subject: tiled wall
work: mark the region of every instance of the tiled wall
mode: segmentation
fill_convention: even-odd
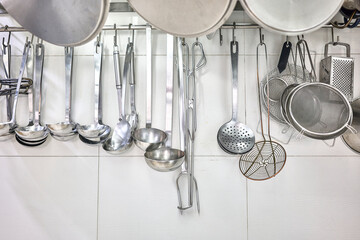
[[[252,182],[243,177],[238,168],[238,157],[228,155],[219,148],[216,139],[218,128],[231,118],[231,69],[229,52],[230,30],[223,30],[224,44],[219,46],[219,34],[212,40],[200,38],[205,48],[208,63],[198,74],[198,131],[196,137],[195,175],[199,184],[201,207],[201,214],[191,211],[179,215],[175,183],[178,172],[166,173],[155,172],[147,166],[140,150],[135,147],[123,154],[117,156],[108,154],[99,146],[84,145],[78,138],[68,142],[59,142],[49,137],[46,143],[36,148],[27,148],[20,145],[14,139],[0,143],[0,239],[17,240],[31,239],[42,240],[92,240],[131,239],[142,240],[197,239],[302,240],[306,239],[355,240],[360,238],[360,157],[346,148],[339,138],[331,149],[325,143],[305,138],[293,140],[285,146],[288,156],[284,170],[275,178],[264,182]],[[239,120],[256,130],[259,118],[257,105],[255,52],[258,40],[258,30],[236,30],[236,37],[240,45],[239,66]],[[64,63],[63,48],[46,44],[42,122],[49,123],[62,121],[64,117]],[[73,118],[77,122],[83,124],[93,122],[93,42],[75,49]],[[165,114],[166,35],[156,31],[154,35],[154,66],[153,127],[164,128]],[[106,32],[105,37],[105,51],[103,73],[103,96],[104,122],[113,127],[118,119],[112,57],[112,32]],[[145,124],[145,32],[137,32],[136,36],[136,101],[142,128]],[[306,36],[318,66],[323,54],[323,45],[330,40],[330,30],[322,29]],[[342,40],[351,44],[353,56],[356,60],[355,78],[359,80],[360,29],[337,32]],[[286,38],[263,30],[268,48],[270,69],[276,66],[279,52]],[[14,51],[13,70],[16,75],[25,34],[14,33],[12,38]],[[143,23],[135,14],[110,14],[107,24]],[[18,112],[19,124],[27,124],[27,98],[22,96]],[[122,62],[129,32],[120,31]],[[245,22],[249,19],[242,13],[233,15],[230,21]],[[284,136],[278,133],[280,128],[273,124],[273,136],[284,141]],[[5,16],[0,16],[0,24],[15,25],[13,21]],[[178,146],[178,128],[175,120],[174,146]],[[187,39],[191,44],[195,39]],[[265,71],[262,64],[262,76]]]

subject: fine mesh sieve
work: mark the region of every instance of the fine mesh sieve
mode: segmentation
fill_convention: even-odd
[[[298,84],[311,81],[310,74],[307,70],[302,68],[301,66],[297,66],[289,63],[285,70],[281,74],[277,67],[269,73],[269,80],[267,84],[266,76],[261,82],[261,101],[264,108],[267,108],[267,91],[269,88],[269,96],[270,104],[269,109],[271,118],[275,120],[280,123],[287,124],[286,120],[285,120],[281,111],[281,96],[284,90],[290,85],[294,84]]]
[[[296,88],[290,93],[286,108],[287,115],[293,127],[303,134],[309,137],[323,140],[336,138],[346,131],[351,126],[353,115],[352,110],[349,102],[344,95],[336,88],[330,85],[316,82],[317,83],[309,83],[303,84]]]

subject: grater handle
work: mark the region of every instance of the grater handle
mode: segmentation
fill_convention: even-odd
[[[328,56],[328,49],[329,45],[338,46],[344,46],[346,49],[346,56],[349,57],[350,57],[351,53],[350,55],[350,45],[346,43],[340,42],[330,42],[326,44],[325,47],[324,55],[326,59]]]

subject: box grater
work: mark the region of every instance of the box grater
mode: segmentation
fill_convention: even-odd
[[[345,43],[337,42],[331,42],[325,45],[325,59],[321,60],[320,67],[320,82],[326,83],[331,85],[335,87],[343,93],[350,102],[354,100],[355,96],[354,95],[354,59],[350,57],[350,45]],[[328,56],[328,47],[330,44],[336,46],[340,45],[346,47],[346,57],[340,57]]]

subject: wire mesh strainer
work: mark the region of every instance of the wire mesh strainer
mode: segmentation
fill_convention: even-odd
[[[286,151],[279,143],[272,141],[270,131],[270,88],[267,88],[267,107],[267,124],[268,136],[269,140],[266,140],[263,127],[262,113],[261,94],[261,90],[259,76],[259,51],[260,47],[264,48],[266,64],[266,71],[268,66],[267,53],[267,49],[265,44],[263,41],[263,36],[260,29],[260,42],[257,47],[257,53],[256,57],[257,65],[257,76],[258,96],[259,112],[261,127],[261,133],[264,140],[256,142],[252,150],[245,154],[240,157],[239,164],[239,168],[242,174],[246,177],[253,180],[265,180],[273,177],[279,173],[282,169],[286,161]],[[269,87],[270,80],[266,74],[266,83]]]
[[[323,140],[336,138],[349,129],[353,118],[353,114],[351,106],[344,94],[334,87],[327,84],[317,82],[315,83],[311,83],[303,84],[293,90],[290,94],[286,107],[287,116],[294,128],[302,134],[311,138],[319,139]]]

